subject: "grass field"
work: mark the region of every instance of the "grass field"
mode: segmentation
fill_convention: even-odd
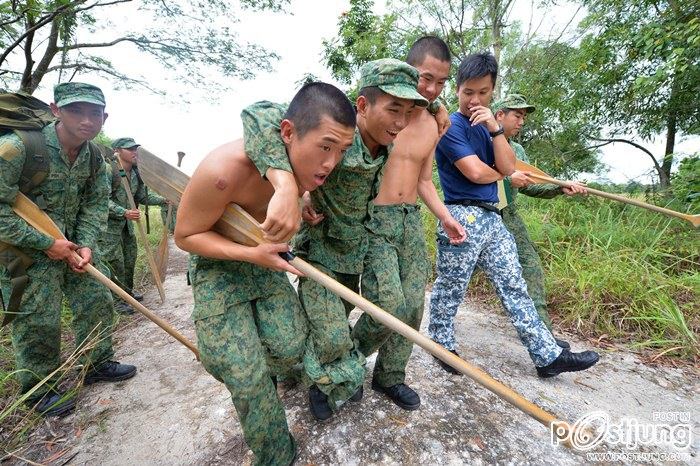
[[[520,194],[518,198],[519,211],[525,220],[532,238],[537,245],[544,265],[550,312],[563,326],[587,334],[627,343],[636,348],[643,347],[672,356],[693,359],[700,355],[700,233],[684,221],[672,219],[646,210],[589,196],[575,199],[562,196],[551,200],[534,199]],[[435,220],[424,210],[424,223],[433,261],[435,250]],[[471,294],[493,296],[483,277],[476,276]]]

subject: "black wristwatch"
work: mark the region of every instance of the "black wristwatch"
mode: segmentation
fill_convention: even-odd
[[[499,135],[504,134],[504,130],[503,126],[499,124],[499,128],[494,132],[489,132],[490,136],[493,138],[497,137]]]

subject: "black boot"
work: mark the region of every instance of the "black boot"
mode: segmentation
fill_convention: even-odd
[[[420,399],[417,393],[412,389],[403,383],[398,384],[387,387],[381,387],[374,379],[371,386],[373,390],[383,393],[389,397],[395,404],[405,410],[417,410],[420,406]]]
[[[121,315],[133,315],[135,312],[133,308],[128,304],[125,302],[120,300],[114,304],[114,308],[117,313]]]
[[[554,339],[556,343],[560,348],[565,349],[570,349],[570,344],[566,341],[559,339],[555,337]]]
[[[332,412],[328,404],[327,396],[314,385],[309,389],[309,404],[311,413],[317,420],[324,421],[328,419],[332,416]]]
[[[132,290],[131,295],[134,299],[140,302],[143,301],[143,295],[140,293],[134,290]]]
[[[137,369],[134,365],[123,364],[113,361],[108,361],[88,372],[85,377],[84,382],[85,386],[100,381],[114,382],[126,380],[133,377],[137,373]]]
[[[74,395],[69,396],[64,393],[52,391],[39,398],[35,397],[28,399],[26,403],[31,406],[41,415],[45,417],[63,417],[73,412],[76,404],[76,400]]]
[[[443,369],[450,374],[461,375],[463,374],[448,364],[439,359],[434,356],[433,355],[434,358]],[[450,352],[459,357],[459,354],[454,350],[450,350]]]
[[[358,389],[349,399],[350,402],[358,402],[362,400],[363,396],[363,387],[361,384]]]
[[[567,349],[563,349],[559,357],[546,367],[537,367],[537,372],[540,377],[545,378],[552,377],[564,372],[570,372],[581,371],[590,368],[598,362],[599,358],[598,352],[590,351],[586,351],[579,353],[573,353]]]

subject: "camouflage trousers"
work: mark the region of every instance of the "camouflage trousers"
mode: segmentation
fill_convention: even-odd
[[[314,281],[306,278],[300,278],[299,287],[299,296],[309,323],[309,332],[304,359],[304,384],[309,385],[315,384],[328,398],[329,406],[334,409],[347,400],[359,389],[363,382],[365,374],[365,358],[357,349],[357,343],[351,338],[351,329],[348,322],[348,317],[354,306]],[[358,292],[359,275],[337,273],[317,263],[309,262],[317,269],[354,291]]]
[[[15,355],[17,374],[23,394],[60,366],[61,326],[61,313],[64,296],[72,313],[72,326],[75,336],[76,347],[87,342],[94,346],[82,355],[79,362],[87,367],[99,365],[113,357],[112,340],[112,300],[108,289],[86,273],[80,274],[72,272],[65,262],[51,260],[47,258],[39,258],[26,270],[29,280],[22,297],[18,314],[11,324],[12,343]],[[41,397],[58,379],[59,374],[35,392],[32,397]],[[3,296],[9,296],[9,281],[4,268],[2,268],[2,286]],[[102,273],[107,272],[96,258],[95,265]]]
[[[365,258],[364,269],[361,280],[362,296],[417,330],[420,325],[424,308],[426,283],[429,266],[419,206],[406,204],[400,205],[370,206],[370,218],[366,225],[370,232],[368,253]],[[358,341],[360,352],[367,356],[378,350],[373,377],[381,386],[388,387],[405,382],[405,369],[413,348],[412,342],[377,322],[367,314],[363,314],[354,327],[352,337]]]
[[[112,279],[116,278],[119,284],[126,291],[131,293],[134,285],[134,273],[138,250],[136,236],[129,234],[128,228],[124,227],[119,233],[107,232],[100,242],[100,248],[112,274]],[[115,299],[120,299],[114,294]]]
[[[522,274],[527,286],[528,293],[531,298],[540,318],[550,331],[552,327],[551,320],[548,312],[543,269],[540,257],[537,252],[535,246],[530,238],[526,227],[522,219],[514,206],[508,206],[502,210],[503,222],[508,230],[513,235],[516,245],[520,264],[522,268]]]
[[[468,235],[467,241],[459,245],[451,245],[441,226],[438,231],[437,278],[433,287],[430,303],[430,317],[429,334],[432,339],[450,350],[455,350],[454,319],[459,305],[462,301],[472,274],[477,265],[483,270],[493,285],[512,323],[535,365],[541,367],[548,365],[558,357],[561,351],[550,332],[538,316],[534,305],[527,292],[527,285],[523,279],[513,236],[507,231],[499,214],[475,206],[449,205],[448,209],[452,215],[465,229]]]
[[[297,296],[285,274],[265,269],[248,263],[217,261],[193,256],[190,271],[195,303],[193,314],[201,360],[207,372],[226,385],[239,418],[247,445],[255,455],[255,465],[288,465],[295,456],[296,446],[288,428],[284,408],[277,394],[272,377],[289,373],[295,364],[300,364],[305,347],[307,324]]]

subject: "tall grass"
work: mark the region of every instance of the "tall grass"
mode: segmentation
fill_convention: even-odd
[[[545,271],[550,313],[557,316],[561,324],[587,334],[606,335],[612,340],[628,343],[634,347],[646,347],[672,355],[688,358],[700,357],[700,234],[686,222],[669,218],[646,210],[589,196],[585,198],[556,198],[552,200],[531,199],[521,194],[518,198],[519,210],[540,253]],[[424,221],[429,247],[434,255],[435,221],[424,211]]]
[[[29,395],[19,395],[19,385],[14,376],[16,370],[10,334],[11,326],[0,327],[0,457],[23,444],[28,434],[41,418],[23,403]],[[97,334],[81,348],[75,349],[71,326],[72,314],[68,306],[64,303],[61,316],[62,354],[63,363],[57,371],[60,376],[59,384],[69,386],[71,394],[79,390],[82,378],[82,367],[78,363],[79,354],[90,350],[99,339],[105,337],[104,331]],[[159,208],[153,206],[150,210],[151,233],[147,236],[153,249],[161,239],[162,225]],[[135,282],[138,288],[140,283],[146,283],[150,277],[143,249],[139,246],[135,275]],[[120,316],[115,316],[115,326],[120,327],[129,323],[131,319]]]

